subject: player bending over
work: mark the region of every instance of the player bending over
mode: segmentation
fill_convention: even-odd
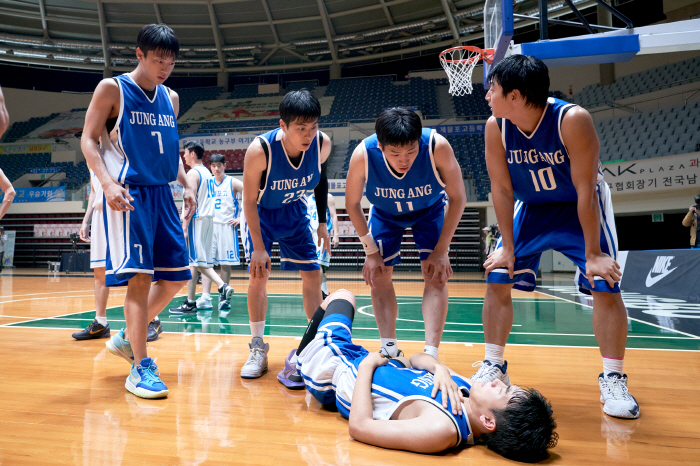
[[[473,382],[455,372],[428,354],[415,353],[409,361],[404,358],[391,359],[352,343],[352,326],[355,309],[355,296],[347,290],[339,290],[325,299],[312,318],[297,351],[297,367],[308,389],[320,403],[331,408],[335,406],[343,417],[349,418],[349,434],[358,441],[382,447],[425,453],[435,453],[456,447],[462,447],[479,443],[510,459],[528,462],[540,461],[548,457],[547,449],[556,446],[558,437],[550,403],[536,390],[505,384],[498,379],[488,383]]]

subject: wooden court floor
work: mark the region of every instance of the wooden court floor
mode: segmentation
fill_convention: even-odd
[[[269,373],[257,380],[242,380],[238,373],[248,354],[245,301],[246,275],[237,272],[231,282],[236,290],[229,316],[223,319],[215,312],[187,320],[171,319],[166,310],[161,316],[165,332],[158,341],[149,344],[149,355],[156,358],[171,395],[165,400],[141,400],[124,389],[129,364],[105,351],[105,339],[82,342],[74,341],[69,334],[90,322],[94,311],[91,277],[53,274],[30,269],[3,272],[0,278],[0,355],[3,361],[0,379],[0,465],[72,464],[94,465],[167,464],[306,464],[310,465],[501,464],[511,463],[481,446],[431,456],[381,449],[351,440],[346,421],[337,414],[325,411],[306,392],[289,392],[275,379],[289,350],[297,346],[305,325],[300,296],[300,283],[293,275],[274,271],[268,317]],[[552,403],[561,439],[547,463],[565,465],[594,464],[628,464],[641,465],[700,464],[700,377],[700,338],[631,319],[626,366],[631,388],[641,407],[641,418],[632,421],[611,419],[601,412],[597,380],[602,365],[590,325],[590,308],[575,301],[553,296],[543,287],[545,293],[514,293],[515,323],[506,354],[512,383],[538,388]],[[441,359],[462,374],[471,375],[473,362],[483,358],[483,336],[480,325],[481,304],[485,287],[480,274],[454,274],[445,336],[440,349]],[[408,354],[422,350],[419,273],[396,273],[399,303],[400,348]],[[347,288],[359,295],[354,336],[371,351],[380,347],[366,287],[358,272],[330,272],[330,289]],[[121,308],[125,290],[114,290],[110,296],[108,318],[114,331],[124,326]],[[570,284],[570,277],[552,277],[555,282]]]

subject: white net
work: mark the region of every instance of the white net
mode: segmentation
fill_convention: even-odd
[[[472,76],[474,68],[481,58],[481,52],[459,47],[444,51],[440,56],[440,61],[443,68],[448,76],[450,86],[448,92],[454,96],[463,96],[472,93]]]

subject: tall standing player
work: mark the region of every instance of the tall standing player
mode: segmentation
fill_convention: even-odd
[[[266,372],[268,367],[267,354],[269,347],[263,340],[267,307],[267,284],[271,267],[270,253],[273,241],[279,244],[282,270],[299,270],[303,284],[303,302],[306,315],[309,320],[322,301],[320,286],[320,269],[309,219],[306,198],[307,191],[314,189],[319,215],[318,244],[329,245],[326,215],[328,187],[325,163],[331,149],[330,138],[318,130],[318,121],[321,115],[321,104],[307,89],[287,93],[280,104],[280,127],[257,137],[247,150],[244,163],[243,196],[244,215],[243,236],[250,277],[247,299],[252,338],[250,355],[241,370],[241,378],[258,378]]]
[[[339,244],[339,237],[337,212],[333,195],[329,193],[327,199],[327,209],[326,213],[327,225],[327,231],[332,237],[332,247],[337,247]],[[324,300],[329,295],[326,272],[330,266],[330,249],[323,244],[317,245],[317,258],[321,267],[321,288]],[[312,194],[308,196],[307,201],[311,226],[313,230],[314,240],[317,243],[317,231],[319,223],[315,195]]]
[[[194,300],[196,291],[198,273],[216,283],[219,293],[227,301],[233,293],[233,288],[227,285],[213,269],[212,244],[214,208],[214,197],[215,183],[212,174],[203,164],[204,147],[201,142],[189,140],[184,145],[184,155],[185,161],[191,168],[187,174],[187,181],[190,186],[196,186],[196,209],[192,218],[183,218],[183,225],[189,258],[189,262],[192,278],[188,283],[188,296],[181,306],[170,309],[170,313],[183,315],[196,314],[198,309],[211,309],[211,299],[199,302],[203,305],[199,308]]]
[[[484,360],[473,380],[488,381],[498,378],[509,384],[504,358],[505,345],[512,326],[513,316],[511,288],[533,292],[541,253],[549,249],[559,250],[578,266],[578,286],[582,292],[593,295],[593,327],[603,360],[603,370],[598,379],[605,414],[623,418],[638,418],[639,406],[628,390],[623,368],[628,323],[627,314],[619,289],[620,269],[616,261],[617,240],[609,189],[602,176],[599,159],[599,143],[590,114],[585,109],[558,99],[548,98],[549,78],[547,66],[535,57],[515,55],[503,60],[491,69],[489,80],[491,86],[486,98],[493,112],[486,125],[486,162],[491,181],[494,206],[502,235],[496,250],[486,259],[487,288],[483,310],[483,321],[486,345]]]
[[[380,334],[381,345],[392,358],[398,354],[396,343],[396,322],[398,306],[392,281],[393,267],[401,262],[400,248],[405,229],[411,228],[420,256],[424,285],[422,309],[425,326],[425,352],[436,358],[446,318],[448,306],[447,282],[452,274],[448,254],[449,246],[466,204],[466,195],[460,169],[449,142],[433,129],[422,128],[421,119],[415,112],[402,108],[392,108],[381,113],[375,124],[376,133],[362,141],[354,151],[350,162],[346,185],[346,209],[365,249],[366,259],[363,269],[363,276],[371,288],[372,304]],[[366,182],[366,196],[372,205],[368,223],[360,205]]]
[[[86,115],[81,147],[88,163],[103,187],[104,216],[107,241],[106,286],[128,286],[124,308],[127,327],[107,342],[108,349],[133,364],[126,382],[126,389],[142,398],[157,398],[167,396],[168,390],[160,378],[157,366],[146,354],[147,322],[156,317],[191,277],[182,229],[168,182],[177,180],[185,187],[184,200],[186,217],[194,213],[194,196],[179,159],[179,141],[176,121],[179,105],[178,94],[161,84],[169,77],[179,50],[178,41],[173,31],[164,24],[143,26],[138,35],[136,54],[139,64],[133,72],[102,80],[96,89]],[[112,144],[106,126],[108,120],[115,121],[116,143]],[[102,154],[98,144],[102,141]]]
[[[221,154],[212,154],[209,159],[211,171],[214,177],[214,214],[213,223],[212,254],[214,266],[220,265],[221,269],[220,276],[224,283],[228,284],[231,276],[231,266],[240,265],[240,255],[238,239],[239,232],[240,214],[239,198],[243,190],[243,183],[239,180],[225,174],[225,157]],[[202,304],[211,307],[210,289],[212,281],[204,275],[202,281]],[[230,304],[222,293],[219,297],[218,309],[220,313],[226,313],[230,311]]]

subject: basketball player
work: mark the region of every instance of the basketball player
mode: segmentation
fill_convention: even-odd
[[[6,109],[4,95],[0,87],[0,137],[3,135],[9,126],[9,115]]]
[[[0,168],[0,189],[3,193],[3,199],[0,205],[0,219],[2,219],[9,209],[16,195],[16,191],[9,180]]]
[[[244,213],[243,237],[250,277],[247,299],[252,337],[250,356],[241,370],[241,378],[259,378],[268,370],[267,355],[270,346],[263,341],[267,303],[267,283],[271,267],[270,253],[273,241],[279,243],[282,270],[299,270],[302,279],[304,308],[307,318],[311,318],[314,311],[322,301],[319,266],[308,214],[306,192],[313,189],[316,197],[319,216],[318,243],[327,248],[329,243],[326,214],[328,186],[325,164],[331,149],[331,138],[318,130],[318,120],[321,115],[321,104],[307,89],[287,93],[280,104],[280,127],[255,138],[246,152],[243,177],[244,191],[243,199]]]
[[[73,339],[84,340],[109,337],[111,336],[110,328],[106,317],[106,307],[109,296],[109,289],[105,284],[106,238],[105,239],[102,208],[103,204],[103,196],[101,185],[91,169],[90,171],[91,189],[87,209],[79,233],[81,240],[91,244],[90,251],[90,266],[93,270],[94,276],[94,290],[96,310],[94,321],[83,330],[72,334]],[[157,315],[148,325],[147,341],[156,341],[163,330]]]
[[[336,247],[339,245],[338,224],[338,220],[334,197],[329,192],[328,196],[326,216],[327,220],[327,229],[330,236],[332,233],[332,247]],[[327,248],[322,245],[317,245],[317,258],[321,268],[321,287],[323,298],[327,297],[329,293],[328,290],[326,272],[330,265],[330,248]],[[317,234],[318,224],[318,215],[314,193],[307,197],[308,211],[310,219],[310,223],[313,230],[314,242],[318,242]]]
[[[609,188],[603,179],[599,159],[599,143],[590,114],[585,109],[558,99],[548,98],[549,82],[548,68],[536,57],[514,55],[503,60],[493,67],[489,76],[490,88],[486,98],[493,112],[486,125],[486,161],[491,181],[494,206],[502,235],[496,249],[485,261],[487,284],[483,310],[483,321],[486,345],[484,361],[472,379],[486,382],[497,379],[509,384],[504,354],[505,345],[512,326],[513,316],[511,288],[534,292],[541,253],[549,249],[559,250],[578,266],[577,280],[580,291],[593,295],[593,327],[603,360],[603,371],[598,378],[604,412],[614,417],[635,418],[639,417],[639,406],[628,390],[623,368],[628,323],[626,310],[619,290],[620,270],[617,261],[617,240]]]
[[[231,275],[231,266],[240,264],[240,255],[238,241],[238,227],[240,220],[240,208],[238,199],[243,189],[243,183],[239,180],[225,174],[225,157],[221,154],[212,154],[209,159],[210,167],[215,180],[214,199],[214,209],[212,247],[213,264],[221,266],[221,279],[228,285]],[[212,307],[210,293],[212,280],[203,275],[202,280],[203,293],[197,304],[198,309]],[[220,294],[218,308],[220,315],[230,312],[230,305],[225,296]]]
[[[190,186],[197,186],[196,191],[197,206],[193,217],[183,219],[183,229],[189,255],[189,263],[192,275],[192,279],[188,282],[188,295],[182,305],[176,308],[170,309],[170,314],[191,315],[196,314],[198,307],[194,300],[196,291],[198,273],[216,283],[220,294],[226,302],[233,293],[234,289],[224,283],[218,274],[213,270],[212,245],[214,208],[214,198],[215,182],[210,171],[203,164],[204,147],[200,141],[189,140],[184,145],[184,155],[185,161],[191,168],[187,174],[187,181]],[[209,299],[207,308],[205,303],[199,309],[211,309],[211,299]]]
[[[105,268],[106,286],[127,286],[124,310],[127,328],[112,336],[107,343],[108,350],[133,364],[126,382],[126,389],[142,398],[158,398],[167,396],[168,390],[160,379],[157,365],[147,356],[146,341],[147,323],[160,313],[190,277],[184,238],[171,191],[168,183],[177,179],[184,187],[184,202],[185,218],[193,214],[195,205],[193,189],[189,186],[179,156],[179,141],[176,122],[179,105],[177,94],[161,84],[169,77],[179,50],[178,40],[172,30],[164,24],[143,26],[138,35],[136,54],[139,64],[133,72],[102,80],[96,89],[86,115],[81,146],[87,161],[103,188],[103,212],[107,245]],[[116,145],[110,141],[107,123],[114,125]],[[102,155],[98,143],[102,142]]]
[[[401,262],[400,249],[404,231],[411,227],[420,256],[424,287],[422,308],[425,325],[425,351],[436,359],[448,309],[448,297],[447,282],[452,274],[448,254],[449,246],[466,204],[466,196],[460,168],[448,141],[432,129],[422,128],[421,119],[415,112],[402,108],[392,108],[381,113],[375,124],[376,133],[362,141],[354,151],[349,166],[346,187],[346,209],[365,249],[366,259],[363,269],[364,280],[371,288],[372,304],[380,334],[381,345],[392,358],[397,356],[396,336],[397,300],[392,281],[393,267]],[[369,223],[365,218],[361,204],[365,182],[367,198],[371,204]]]
[[[370,353],[363,347],[353,344],[351,332],[355,309],[355,297],[348,290],[338,290],[326,298],[313,316],[298,348],[297,367],[308,391],[324,406],[337,409],[343,417],[349,418],[349,433],[356,440],[381,447],[425,453],[437,453],[451,448],[482,443],[494,451],[513,460],[533,462],[548,458],[547,448],[555,447],[558,437],[550,403],[536,390],[506,385],[498,379],[490,383],[474,382],[458,374],[428,354],[420,353],[413,355],[409,362],[405,357],[391,358],[384,353]]]

